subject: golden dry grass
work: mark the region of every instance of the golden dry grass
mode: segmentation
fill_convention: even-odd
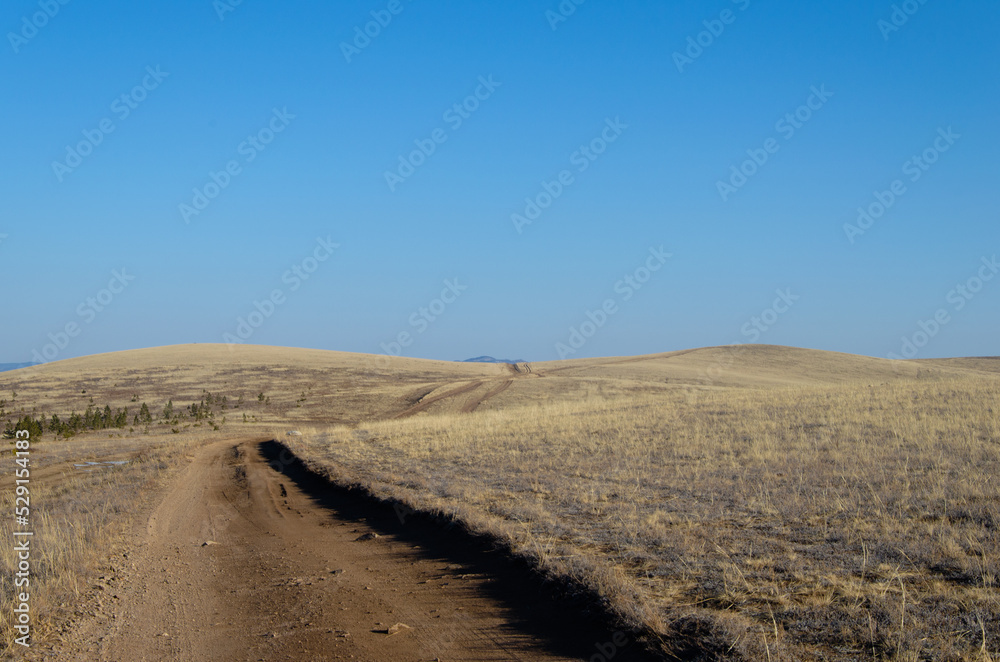
[[[1000,646],[1000,605],[996,586],[1000,567],[1000,487],[1000,380],[973,377],[944,381],[701,392],[663,390],[655,395],[609,396],[461,416],[450,414],[355,427],[315,428],[288,444],[341,482],[362,484],[377,494],[401,499],[416,509],[445,512],[504,539],[554,574],[571,576],[594,587],[630,619],[665,634],[687,632],[720,653],[742,659],[984,659]]]
[[[200,401],[207,393],[228,398],[231,411],[227,416],[228,431],[242,430],[242,414],[246,412],[253,422],[292,425],[299,421],[352,422],[389,416],[397,411],[406,400],[413,399],[443,381],[483,379],[504,373],[502,366],[455,363],[316,350],[213,344],[199,344],[127,351],[70,359],[32,368],[0,374],[0,399],[7,399],[7,411],[40,415],[82,413],[91,402],[99,408],[107,404],[113,409],[129,407],[131,417],[145,401],[156,417],[170,399],[178,409]],[[184,432],[198,432],[188,420],[178,427]],[[170,430],[155,426],[151,432],[170,434]],[[266,405],[256,400],[261,393],[268,399]],[[241,395],[245,403],[239,409],[235,406]],[[18,396],[13,406],[9,404],[15,391]]]
[[[833,353],[765,346],[723,347],[655,355],[533,364],[531,372],[514,373],[510,368],[279,348],[188,345],[88,357],[0,375],[0,392],[9,413],[64,414],[85,409],[90,400],[113,408],[147,402],[156,415],[168,399],[181,408],[210,393],[230,399],[220,431],[185,420],[176,435],[162,422],[149,432],[120,430],[57,442],[46,437],[36,446],[54,461],[161,447],[177,461],[184,445],[221,435],[250,437],[269,430],[343,484],[356,484],[424,510],[444,512],[499,538],[552,573],[590,585],[630,622],[648,627],[672,641],[695,640],[722,659],[773,660],[988,660],[1000,650],[1000,608],[997,601],[1000,372],[997,358],[895,362]],[[122,507],[156,480],[159,459],[153,454],[117,474],[37,484],[36,499],[49,511],[44,542],[56,560],[45,567],[45,628],[53,629],[75,608],[74,588],[93,584],[101,559],[119,549],[129,514]],[[77,547],[73,541],[77,517],[88,527],[89,544]],[[301,429],[304,437],[284,437],[288,429]]]
[[[131,548],[131,529],[144,504],[144,496],[152,492],[178,465],[188,444],[175,442],[169,446],[123,447],[120,441],[109,447],[107,440],[82,437],[70,442],[50,443],[39,451],[33,449],[31,470],[39,478],[31,480],[31,569],[29,590],[32,610],[32,642],[44,641],[83,612],[85,595],[91,593],[96,579],[106,571],[110,563],[122,561],[123,551]],[[14,644],[13,615],[9,608],[0,612],[0,653],[7,655],[26,650]],[[17,561],[13,554],[4,554],[0,561],[0,591],[6,596],[15,594],[14,583]],[[74,467],[73,463],[110,458],[128,458],[125,465],[88,470]],[[2,512],[13,513],[15,496],[10,488],[11,476],[4,476],[0,501]],[[0,539],[13,540],[13,519],[5,516],[0,521]]]

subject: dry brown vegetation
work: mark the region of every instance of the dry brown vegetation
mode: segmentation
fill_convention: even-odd
[[[184,345],[142,350],[134,350],[65,360],[33,368],[0,373],[0,399],[7,400],[6,410],[13,414],[67,415],[74,411],[82,413],[90,403],[98,407],[130,408],[129,423],[143,401],[157,418],[169,400],[180,410],[204,399],[208,393],[227,398],[228,412],[215,411],[215,420],[225,432],[239,432],[261,422],[289,426],[301,421],[352,423],[360,420],[386,417],[398,411],[401,402],[419,397],[419,388],[462,379],[476,380],[499,374],[502,368],[492,365],[452,363],[326,351],[252,346]],[[185,419],[174,426],[152,426],[151,434],[169,434],[176,426],[182,434],[201,432],[193,420]],[[244,425],[242,413],[247,413],[249,422]]]
[[[551,573],[593,588],[626,620],[658,633],[679,654],[686,642],[725,660],[992,660],[1000,651],[1000,533],[1000,416],[1000,359],[894,362],[832,353],[762,346],[706,349],[651,356],[531,364],[531,372],[490,365],[474,365],[259,347],[181,346],[77,359],[0,376],[0,392],[18,391],[17,406],[28,412],[83,410],[89,398],[116,408],[139,398],[156,411],[169,399],[183,407],[209,392],[227,396],[232,410],[220,432],[189,427],[174,435],[168,426],[103,435],[103,454],[160,447],[176,452],[163,466],[155,452],[117,472],[39,484],[36,498],[50,509],[45,544],[57,558],[43,569],[52,594],[44,600],[53,624],[74,608],[73,587],[92,584],[102,559],[118,548],[121,508],[181,456],[180,444],[270,430],[334,480],[459,520],[497,538]],[[75,460],[83,440],[43,441],[40,450]],[[81,520],[97,542],[69,552]],[[241,394],[253,418],[248,424],[233,405]],[[284,437],[288,429],[302,430],[303,437]]]
[[[996,480],[1000,470],[1000,381],[971,376],[963,378],[852,385],[692,391],[662,389],[654,395],[631,393],[628,382],[606,383],[583,400],[511,407],[469,415],[451,414],[330,429],[317,428],[289,445],[340,482],[361,484],[378,495],[399,499],[416,509],[443,512],[499,537],[555,575],[569,576],[597,589],[621,614],[670,638],[692,638],[721,655],[747,659],[986,659],[1000,647],[1000,605],[996,585],[1000,566],[1000,502]]]
[[[121,445],[81,438],[71,443],[41,445],[32,451],[31,514],[31,571],[29,591],[32,597],[32,641],[46,640],[81,614],[101,577],[106,574],[110,564],[121,563],[131,546],[130,535],[144,504],[143,496],[155,488],[179,463],[187,443],[173,443],[169,447],[153,446],[124,453]],[[14,644],[13,615],[9,608],[0,613],[0,652],[6,654],[24,650]],[[0,587],[4,596],[15,595],[14,576],[18,560],[8,552],[0,560]],[[14,513],[13,473],[12,469],[0,482],[0,509],[5,513]],[[13,519],[4,516],[0,521],[0,539],[13,540]],[[79,467],[73,465],[111,459],[126,462],[120,465]],[[101,599],[113,599],[108,594]]]

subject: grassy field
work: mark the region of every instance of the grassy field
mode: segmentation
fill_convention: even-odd
[[[344,485],[357,485],[420,510],[444,513],[500,540],[550,573],[590,587],[629,623],[660,634],[666,648],[683,654],[685,645],[730,660],[993,660],[1000,652],[1000,487],[1000,359],[962,359],[895,362],[826,352],[764,346],[711,348],[649,356],[541,363],[517,367],[452,363],[278,348],[195,345],[93,356],[0,375],[1,419],[82,412],[89,406],[134,409],[147,402],[155,421],[58,439],[46,432],[34,446],[32,490],[41,559],[35,594],[42,637],[55,632],[92,598],[106,564],[121,557],[144,502],[184,461],[191,447],[212,439],[278,436],[309,462]],[[126,458],[127,464],[86,474],[72,468],[73,461]],[[3,508],[10,508],[13,465],[0,476]],[[0,585],[8,592],[13,568],[8,554],[0,562]],[[213,403],[200,419],[189,411],[206,401]],[[168,401],[181,413],[169,418],[161,414]],[[9,615],[0,624],[9,644]]]
[[[315,428],[289,445],[340,482],[361,484],[376,494],[399,499],[413,508],[447,513],[497,536],[556,575],[569,576],[597,589],[622,615],[671,639],[691,639],[722,656],[748,660],[988,659],[1000,649],[1000,533],[1000,380],[973,377],[929,382],[707,391],[664,390],[653,395],[592,395],[584,401],[528,405],[467,415],[447,414],[351,427]]]
[[[146,503],[144,496],[153,491],[179,464],[190,443],[175,440],[169,445],[125,445],[119,440],[96,439],[91,436],[67,442],[42,442],[32,450],[31,511],[31,573],[29,591],[32,597],[34,641],[45,641],[82,614],[88,599],[113,599],[111,595],[96,596],[94,592],[108,589],[101,580],[113,564],[128,563],[127,554],[135,540],[131,527],[143,524],[136,519]],[[0,614],[0,655],[26,652],[14,643],[16,636],[11,609],[4,609]],[[14,586],[17,560],[12,553],[5,553],[0,560],[0,591],[6,596],[25,590]],[[13,470],[0,481],[0,508],[5,514],[14,512]],[[0,539],[13,540],[13,518],[4,517],[0,519]],[[123,464],[79,467],[73,465],[110,459]]]
[[[480,379],[499,374],[502,368],[492,365],[453,363],[315,350],[251,346],[185,345],[128,351],[71,359],[24,370],[0,373],[0,397],[9,413],[57,414],[65,420],[72,412],[83,413],[91,404],[99,408],[129,408],[129,422],[144,401],[159,422],[164,407],[170,401],[179,412],[204,400],[208,394],[227,398],[227,410],[214,407],[212,422],[231,431],[243,429],[243,414],[247,414],[247,423],[295,424],[300,421],[347,423],[387,417],[418,388],[447,380]],[[177,427],[180,433],[197,433],[211,424],[183,415],[175,426],[152,426],[153,435]]]
[[[65,439],[46,431],[32,443],[30,480],[33,539],[32,572],[33,642],[51,641],[97,599],[109,599],[103,579],[111,565],[129,562],[124,556],[143,529],[142,512],[162,484],[184,463],[191,448],[210,439],[256,437],[269,430],[278,435],[302,422],[347,423],[387,417],[408,406],[413,398],[442,380],[477,378],[496,373],[496,367],[279,348],[190,345],[90,356],[0,374],[0,431],[25,416],[48,419],[55,413],[65,422],[73,413],[83,414],[89,408],[130,409],[126,426],[84,432]],[[13,514],[15,469],[12,440],[3,440],[3,471],[0,475],[0,509]],[[13,595],[17,559],[6,546],[0,558],[0,587],[4,596]],[[7,608],[0,613],[0,655],[24,652],[14,648],[13,614]],[[136,425],[131,421],[145,402],[155,418],[151,425]],[[126,461],[122,464],[91,469],[73,466],[90,460]],[[0,517],[0,539],[12,540],[13,519]],[[213,403],[202,418],[190,414],[190,406],[202,407],[210,393]],[[170,402],[176,413],[168,419],[161,413]],[[225,396],[225,406],[214,401]]]

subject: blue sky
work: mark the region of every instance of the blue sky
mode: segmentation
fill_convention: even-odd
[[[996,193],[1000,151],[999,6],[993,2],[766,3],[755,0],[692,2],[514,0],[501,4],[384,0],[325,3],[189,0],[147,3],[10,0],[0,14],[0,85],[6,129],[0,154],[0,259],[6,315],[0,330],[0,361],[50,360],[100,352],[178,343],[234,341],[449,359],[485,354],[530,360],[636,354],[749,341],[885,356],[997,355],[1000,285],[991,260],[1000,250]],[[859,207],[883,213],[858,227]]]

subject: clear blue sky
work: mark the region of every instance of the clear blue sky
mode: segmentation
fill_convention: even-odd
[[[47,358],[244,336],[252,343],[379,353],[408,332],[407,356],[458,360],[482,354],[531,360],[644,353],[752,341],[887,356],[916,336],[916,356],[999,355],[1000,280],[982,260],[1000,253],[997,194],[1000,171],[1000,5],[990,0],[950,3],[938,0],[894,2],[767,3],[756,0],[583,2],[540,0],[482,3],[371,0],[325,3],[189,0],[150,3],[10,0],[1,12],[0,81],[5,128],[1,156],[0,270],[4,285],[0,361],[27,361],[51,343]],[[894,200],[860,234],[844,228],[895,188]],[[271,315],[249,316],[277,289]],[[525,198],[547,206],[537,216]],[[206,207],[193,190],[214,195]],[[754,173],[743,181],[731,167]],[[625,277],[647,281],[638,290]]]

